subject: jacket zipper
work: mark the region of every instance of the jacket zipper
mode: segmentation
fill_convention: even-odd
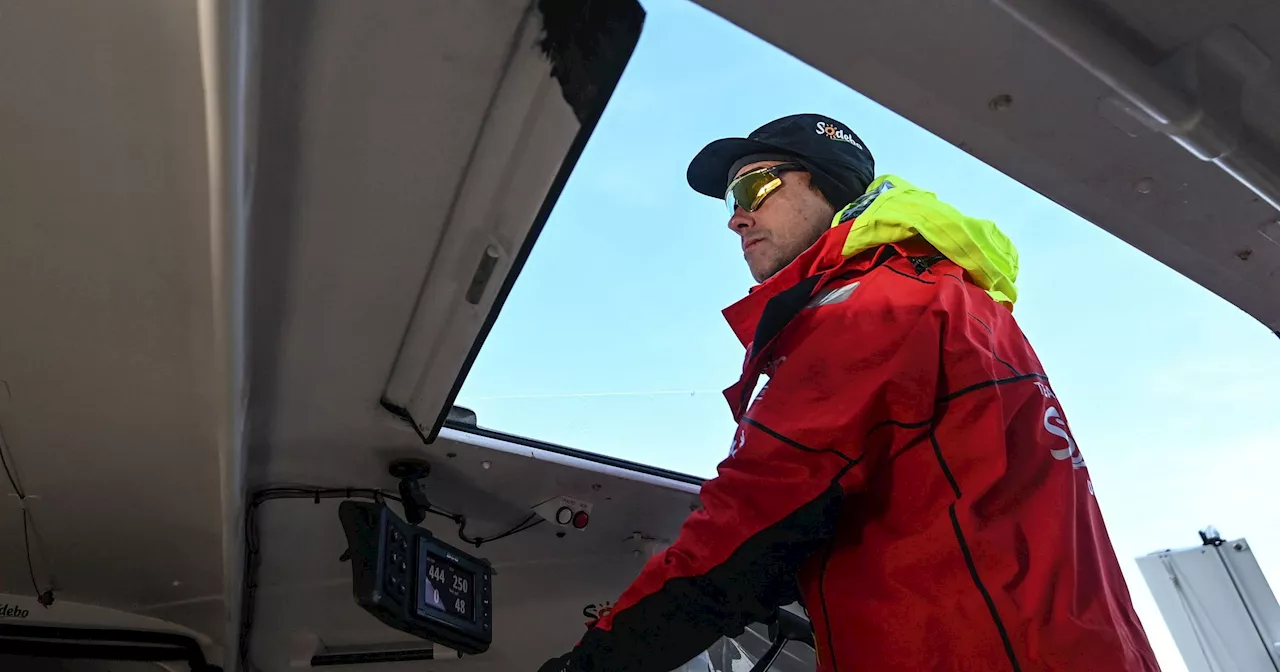
[[[937,255],[927,257],[907,257],[918,276],[928,271],[931,266],[945,258]]]

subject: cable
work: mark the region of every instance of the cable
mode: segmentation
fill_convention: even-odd
[[[3,427],[0,425],[0,463],[15,494],[21,500],[25,499],[25,495],[23,491],[19,486],[16,479],[9,466],[6,454],[8,451],[8,444],[3,432]]]
[[[37,602],[46,608],[52,605],[54,598],[52,589],[41,592],[34,570],[30,529],[33,523],[27,508],[27,497],[24,491],[20,486],[7,458],[8,443],[0,424],[0,464],[15,495],[18,499],[21,510],[23,529],[23,539],[24,551],[30,579]]]
[[[336,488],[293,486],[263,488],[253,493],[246,507],[244,520],[245,548],[241,602],[241,621],[238,660],[246,670],[249,665],[248,654],[255,610],[257,583],[258,558],[260,551],[256,515],[257,508],[267,501],[278,499],[312,499],[317,503],[322,499],[340,498],[345,499],[359,498],[380,501],[387,499],[399,502],[400,498],[377,489],[361,488]]]
[[[8,466],[7,460],[4,459],[4,454],[3,450],[0,450],[0,465],[3,465],[4,469],[15,495],[17,495],[20,499],[24,499],[25,497],[12,474]]]
[[[478,548],[484,544],[504,538],[508,537],[536,526],[545,521],[536,513],[532,513],[520,523],[505,532],[486,538],[470,538],[464,533],[466,521],[465,517],[459,516],[461,520],[457,521],[459,523],[458,536],[464,541]]]
[[[514,527],[506,531],[490,537],[478,537],[472,538],[465,534],[467,520],[464,515],[452,513],[434,506],[428,503],[425,512],[448,519],[458,525],[458,537],[466,543],[478,548],[485,544],[522,532],[544,522],[537,513],[532,513]]]
[[[30,550],[29,529],[29,515],[25,507],[22,510],[23,534],[24,546],[26,549],[26,559],[30,578],[34,593],[39,597],[41,594],[35,574]]]

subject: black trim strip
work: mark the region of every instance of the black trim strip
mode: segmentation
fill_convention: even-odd
[[[935,433],[931,431],[927,435],[939,464],[951,487],[957,499],[961,498],[962,494],[956,479],[945,460]]]
[[[932,435],[933,429],[931,426],[929,430],[917,436],[908,442],[900,449],[896,452],[889,455],[888,460],[891,461],[896,459],[906,452],[915,447],[923,444],[924,441]]]
[[[960,397],[987,387],[1003,385],[1033,379],[1037,379],[1048,382],[1047,376],[1037,373],[1030,373],[1007,378],[993,379],[970,385],[954,393],[940,397],[934,401],[938,404],[949,403]],[[930,426],[934,419],[930,419],[914,422],[907,422],[895,420],[890,420],[879,423],[870,430],[868,434],[886,425],[892,425],[912,429]],[[927,437],[927,433],[912,440],[896,453],[890,455],[890,460],[895,458]]]
[[[193,671],[204,672],[220,669],[209,665],[199,644],[194,638],[180,633],[59,626],[41,626],[0,623],[0,653],[42,657],[78,658],[107,660],[156,662],[161,661],[185,661]]]
[[[154,662],[188,661],[186,651],[174,647],[137,644],[111,644],[78,642],[27,640],[0,640],[0,654],[36,658],[55,658],[67,660],[82,659],[110,661]],[[206,667],[192,667],[191,669],[205,672]]]
[[[1021,375],[1019,371],[1013,366],[996,354],[994,348],[994,343],[993,348],[991,352],[992,357],[999,363],[1005,366],[1009,371],[1015,375]]]
[[[849,461],[845,466],[840,469],[832,479],[832,484],[838,485],[840,480],[850,471],[860,463],[862,458],[860,457],[859,458]]]
[[[998,631],[1013,671],[1021,672],[1010,638],[1000,617],[993,599],[983,583],[979,575],[956,514],[955,503],[949,506],[949,513],[955,535],[971,577],[975,585],[983,597],[992,619]]]
[[[798,283],[774,296],[767,302],[754,332],[742,377],[739,382],[741,390],[737,406],[734,410],[734,417],[738,418],[745,414],[749,407],[756,383],[762,373],[759,359],[779,335],[807,305],[822,276],[816,275],[805,278]]]
[[[968,316],[978,322],[987,332],[990,336],[994,337],[994,333],[992,329],[983,321],[971,312],[967,312]]]
[[[904,429],[916,429],[926,427],[932,423],[932,419],[916,422],[906,422],[890,419],[878,423],[868,430],[866,434],[868,436],[881,429],[887,426],[895,426]]]
[[[995,350],[995,338],[993,330],[983,321],[971,312],[967,314],[982,326],[987,332],[991,338],[991,346],[990,353],[995,360],[1009,369],[1013,375],[1021,375],[1018,370],[998,355]]]
[[[845,460],[847,464],[846,467],[855,465],[860,461],[861,457],[854,459],[835,449],[817,449],[806,446],[775,431],[765,426],[752,418],[743,418],[742,422],[750,425],[764,432],[779,441],[787,445],[802,451],[812,453],[828,453],[836,455]]]
[[[1015,367],[1004,360],[1001,360],[1000,355],[996,355],[995,343],[992,342],[991,355],[996,361],[1005,366],[1005,369],[1009,369],[1010,374],[1021,375],[1019,371]]]
[[[824,275],[813,275],[805,278],[769,299],[755,328],[746,361],[758,365],[759,360],[782,332],[799,313],[809,307],[816,290],[824,279]],[[895,257],[896,251],[893,247],[885,245],[875,249],[871,266],[864,270],[851,270],[833,279],[827,279],[826,286],[837,280],[844,280],[865,276]],[[735,413],[735,418],[745,414],[761,370],[745,370],[739,382],[743,386]],[[856,256],[867,254],[869,250]],[[749,380],[751,384],[742,384]]]
[[[819,274],[805,278],[794,285],[769,299],[764,308],[753,335],[752,346],[748,361],[756,359],[809,303],[818,284],[823,279]]]
[[[320,653],[313,656],[310,661],[311,667],[338,666],[428,660],[434,660],[434,651],[431,647],[422,649],[414,649],[385,651]]]
[[[463,433],[504,441],[522,446],[560,454],[608,466],[679,482],[701,486],[708,479],[630,461],[519,436],[455,421],[446,421],[444,426]]]
[[[884,268],[898,275],[926,285],[933,285],[937,282],[925,280],[917,276],[911,275],[896,269],[891,266],[885,265]]]
[[[960,397],[987,387],[997,386],[1029,380],[1035,379],[1047,382],[1048,380],[1047,376],[1037,373],[1029,373],[1007,378],[993,379],[974,384],[966,387],[958,391],[937,399],[937,403],[948,403]]]
[[[678,482],[701,486],[708,479],[692,475],[659,468],[653,466],[520,436],[455,421],[447,421],[444,426],[456,431],[564,455],[604,465]],[[814,453],[834,453],[846,461],[848,465],[836,476],[837,480],[860,462],[863,457],[853,458],[835,449],[814,449],[790,439],[749,418],[744,420],[778,440],[803,451]]]

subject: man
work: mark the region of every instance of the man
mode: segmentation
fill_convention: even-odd
[[[897,176],[874,178],[873,157],[849,127],[820,115],[797,115],[770,122],[745,138],[719,140],[705,147],[690,164],[687,180],[698,193],[725,198],[749,268],[760,285],[724,313],[748,351],[741,379],[725,393],[739,425],[729,455],[701,491],[703,509],[690,516],[671,548],[651,559],[610,612],[593,625],[572,651],[542,669],[593,672],[665,672],[795,600],[804,605],[814,627],[819,671],[1157,670],[1157,665],[1133,607],[1096,503],[1089,475],[1049,380],[1013,318],[1017,250],[991,222],[969,218]],[[762,373],[769,381],[755,393]]]

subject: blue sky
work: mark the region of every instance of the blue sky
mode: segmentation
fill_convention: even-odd
[[[680,0],[647,0],[648,19],[638,49],[461,392],[458,403],[477,411],[482,426],[708,477],[727,453],[734,426],[720,391],[737,380],[743,352],[719,312],[744,295],[751,282],[735,235],[727,229],[723,203],[694,194],[684,181],[687,162],[710,139],[744,134],[774,118],[800,112],[825,113],[853,127],[876,156],[878,172],[900,174],[971,215],[996,221],[1018,245],[1022,261],[1016,317],[1041,357],[1089,466],[1107,524],[1141,616],[1165,670],[1185,670],[1132,558],[1158,549],[1195,545],[1199,528],[1214,523],[1230,538],[1247,536],[1271,581],[1280,580],[1280,497],[1271,483],[1280,461],[1275,452],[1280,434],[1280,340],[1241,311],[1110,235],[899,116],[700,8]]]

